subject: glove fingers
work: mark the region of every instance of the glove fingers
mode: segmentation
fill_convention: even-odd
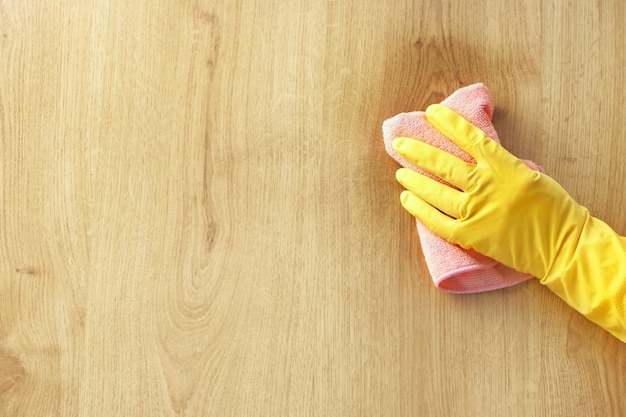
[[[425,226],[436,234],[445,239],[450,241],[454,227],[456,221],[438,210],[434,207],[411,192],[406,190],[401,193],[400,198],[402,206],[411,214],[422,222]]]
[[[477,162],[477,166],[487,165],[496,170],[508,170],[512,172],[512,167],[519,169],[527,174],[531,171],[526,164],[521,163],[519,159],[510,153],[498,143],[489,137],[480,129],[446,106],[435,104],[428,107],[425,113],[427,120],[441,133],[474,158]],[[459,187],[464,190],[468,188]]]
[[[462,217],[462,208],[466,197],[464,193],[421,174],[405,168],[402,168],[396,171],[396,180],[413,194],[433,207],[451,217],[456,219]]]
[[[440,178],[458,188],[464,190],[467,186],[468,180],[471,172],[475,169],[475,165],[464,161],[457,157],[426,143],[413,139],[401,137],[394,140],[392,146],[404,159]]]
[[[430,124],[434,127],[441,133],[477,160],[476,149],[478,149],[488,141],[493,141],[485,135],[485,133],[458,114],[444,105],[435,104],[428,107],[425,113],[426,118]]]

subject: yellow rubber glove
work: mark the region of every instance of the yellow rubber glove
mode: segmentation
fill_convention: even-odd
[[[546,175],[531,169],[461,116],[443,105],[432,105],[426,111],[426,118],[434,127],[474,158],[477,163],[468,163],[446,152],[416,140],[398,137],[392,145],[402,157],[447,182],[451,187],[408,169],[402,168],[397,171],[396,178],[407,190],[400,195],[403,207],[441,237],[466,249],[472,249],[519,271],[531,274],[579,312],[626,343],[626,238],[620,236],[605,223],[591,216],[586,208],[580,205],[555,181]]]

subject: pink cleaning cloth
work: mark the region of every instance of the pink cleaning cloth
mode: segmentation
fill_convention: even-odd
[[[433,233],[422,223],[416,219],[416,224],[426,264],[436,287],[447,292],[458,293],[471,293],[488,291],[511,286],[532,278],[530,275],[518,272],[474,251],[466,250],[443,239]],[[427,122],[423,112],[400,113],[383,123],[383,132],[385,147],[390,156],[402,165],[442,182],[435,177],[405,160],[392,148],[391,143],[395,138],[406,137],[417,139],[446,151],[468,162],[476,162],[473,158],[440,133]],[[499,143],[498,135],[491,121],[495,105],[489,91],[483,84],[473,84],[456,91],[441,103],[455,111],[482,130],[485,134]],[[524,161],[530,168],[544,172],[541,167],[529,161]]]

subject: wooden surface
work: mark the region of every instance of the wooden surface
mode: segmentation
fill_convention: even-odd
[[[623,1],[499,0],[385,1],[1,0],[0,11],[0,416],[626,416],[626,346],[582,318],[536,281],[492,293],[458,296],[436,291],[427,274],[410,216],[401,209],[393,175],[397,165],[384,153],[380,128],[383,120],[399,112],[421,109],[464,85],[482,80],[491,90],[497,105],[495,123],[505,146],[518,155],[539,162],[582,203],[622,233],[626,233],[625,47],[626,5]]]

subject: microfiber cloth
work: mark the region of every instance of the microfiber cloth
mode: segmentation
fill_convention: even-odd
[[[416,219],[416,224],[424,257],[435,286],[444,291],[455,293],[476,293],[508,287],[530,279],[530,275],[518,272],[472,250],[466,250],[443,239],[433,233],[422,223]],[[423,112],[400,113],[382,123],[385,148],[389,155],[403,166],[421,173],[437,180],[442,181],[405,160],[393,149],[391,144],[395,138],[406,137],[417,139],[446,151],[468,162],[476,162],[473,158],[440,133],[428,123]],[[480,83],[461,88],[440,103],[455,111],[482,130],[488,136],[499,143],[498,135],[492,123],[494,104],[490,92],[484,85]],[[543,168],[530,161],[524,161],[530,168],[543,172]]]

